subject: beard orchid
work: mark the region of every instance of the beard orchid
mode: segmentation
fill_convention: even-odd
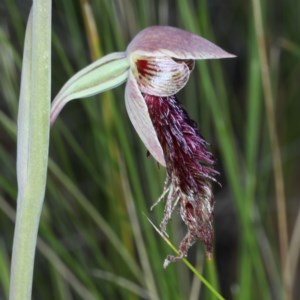
[[[168,256],[165,265],[186,256],[189,248],[198,240],[203,241],[208,257],[212,252],[214,235],[213,224],[214,198],[211,184],[216,181],[217,172],[214,168],[214,158],[208,149],[208,144],[200,134],[196,124],[188,115],[177,99],[176,94],[185,86],[194,67],[195,60],[229,58],[234,56],[201,37],[177,28],[166,26],[154,26],[145,29],[137,34],[128,46],[126,52],[113,53],[104,57],[85,68],[76,74],[68,81],[55,98],[52,105],[51,120],[52,125],[63,106],[70,100],[93,95],[114,87],[127,81],[125,91],[125,104],[130,119],[135,129],[149,152],[167,171],[167,177],[162,195],[155,204],[164,199],[165,203],[164,216],[160,226],[162,232],[166,234],[166,227],[175,209],[179,208],[181,217],[187,228],[187,232],[180,244],[178,256]]]

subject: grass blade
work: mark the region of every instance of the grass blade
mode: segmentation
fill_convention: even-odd
[[[17,214],[14,238],[11,272],[10,295],[10,300],[22,300],[31,299],[32,281],[36,243],[40,217],[45,191],[48,159],[50,115],[51,37],[51,0],[34,1],[34,3],[29,17],[25,40],[19,110],[18,125],[17,166],[18,187]]]

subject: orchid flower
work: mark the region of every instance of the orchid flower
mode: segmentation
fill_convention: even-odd
[[[187,113],[178,101],[176,95],[186,84],[195,64],[195,60],[202,59],[217,59],[235,57],[201,37],[177,28],[166,26],[154,26],[145,29],[138,33],[128,46],[126,52],[110,54],[100,59],[76,74],[67,82],[54,100],[52,106],[51,121],[52,125],[63,106],[69,101],[78,98],[90,96],[112,88],[126,81],[125,98],[126,108],[130,119],[135,129],[151,155],[167,170],[167,177],[162,195],[154,205],[165,198],[164,216],[160,226],[162,232],[166,234],[166,227],[176,207],[179,206],[181,218],[187,227],[187,234],[180,243],[178,256],[168,256],[165,266],[170,262],[187,256],[188,249],[198,240],[204,243],[208,257],[211,256],[214,236],[213,223],[214,200],[212,188],[212,182],[217,182],[216,177],[218,173],[214,168],[214,158],[208,149],[208,144],[200,134],[195,122],[190,119]]]

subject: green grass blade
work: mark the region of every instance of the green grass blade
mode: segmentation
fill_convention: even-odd
[[[50,119],[51,45],[51,1],[46,0],[44,1],[34,2],[29,18],[25,41],[22,71],[22,78],[19,109],[18,128],[18,144],[17,163],[18,185],[17,215],[14,239],[11,271],[10,294],[10,300],[23,300],[31,298],[33,270],[37,235],[41,211],[45,192],[48,156]]]

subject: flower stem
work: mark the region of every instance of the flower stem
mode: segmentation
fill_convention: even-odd
[[[35,0],[30,13],[27,26],[25,38],[19,107],[18,124],[17,167],[18,190],[16,223],[14,237],[11,270],[10,293],[10,300],[31,300],[33,271],[36,243],[40,217],[44,198],[46,182],[48,159],[50,116],[50,94],[51,72],[51,0]]]

